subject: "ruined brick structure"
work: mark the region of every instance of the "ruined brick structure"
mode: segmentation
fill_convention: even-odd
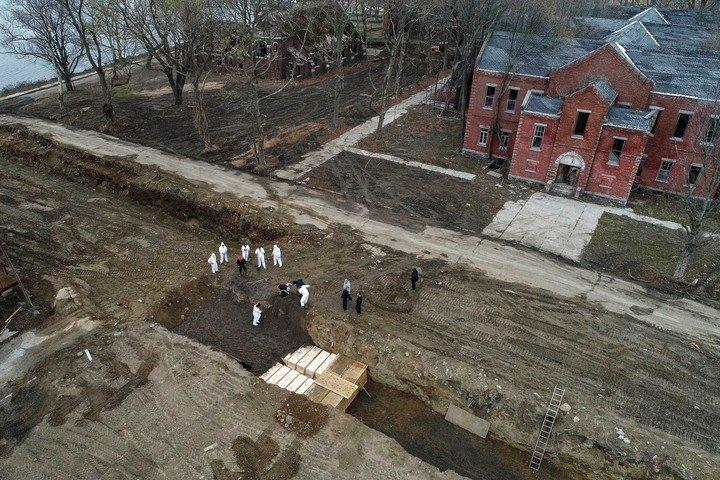
[[[509,162],[510,177],[544,184],[548,188],[579,195],[585,193],[625,203],[635,185],[676,193],[688,193],[689,187],[708,176],[703,163],[707,150],[720,140],[720,52],[710,50],[711,29],[684,21],[673,25],[671,12],[663,14],[651,7],[626,20],[583,17],[574,20],[575,37],[549,41],[533,38],[521,52],[514,51],[517,39],[505,32],[495,32],[479,57],[474,75],[464,142],[465,151],[486,156],[490,147],[493,157]],[[499,129],[493,129],[493,118],[498,118]]]

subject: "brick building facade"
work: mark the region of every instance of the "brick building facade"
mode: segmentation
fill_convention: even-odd
[[[541,183],[548,188],[578,195],[585,193],[625,203],[635,185],[686,195],[693,184],[697,193],[709,170],[707,151],[720,141],[720,54],[710,50],[706,43],[712,34],[710,29],[695,25],[673,25],[656,9],[648,9],[627,20],[590,18],[575,18],[576,37],[546,41],[533,38],[521,52],[514,52],[514,37],[504,32],[495,32],[478,59],[474,75],[464,141],[464,151],[495,158],[510,162],[509,173],[512,178]]]

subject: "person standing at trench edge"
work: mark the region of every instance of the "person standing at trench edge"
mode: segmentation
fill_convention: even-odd
[[[350,293],[348,289],[343,289],[341,296],[343,309],[345,311],[347,311],[348,307],[348,302],[352,300]]]
[[[362,303],[363,301],[362,290],[360,290],[357,295],[356,298],[356,303],[355,308],[358,315],[362,314]]]

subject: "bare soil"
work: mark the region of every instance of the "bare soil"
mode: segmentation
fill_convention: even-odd
[[[344,152],[310,172],[306,182],[311,187],[338,192],[370,208],[380,219],[388,211],[409,221],[454,229],[472,233],[479,233],[489,224],[506,201],[527,197],[534,191],[525,185],[513,184],[498,178],[488,176],[482,172],[471,182],[440,174],[379,159],[365,157],[348,152]]]
[[[78,303],[57,308],[45,321],[58,328],[87,315],[101,324],[92,334],[75,341],[65,332],[53,345],[43,344],[38,362],[0,393],[0,399],[13,392],[0,443],[10,478],[35,478],[48,472],[61,479],[82,477],[80,464],[102,469],[101,458],[115,458],[119,475],[153,477],[176,468],[210,464],[217,478],[232,478],[240,469],[254,468],[258,478],[291,478],[296,470],[305,478],[344,478],[345,470],[356,478],[382,478],[380,466],[396,471],[398,463],[414,461],[378,437],[339,416],[330,415],[331,429],[310,414],[307,425],[320,424],[317,444],[279,436],[291,434],[276,413],[290,409],[275,389],[249,385],[240,363],[160,328],[152,329],[143,321],[151,319],[181,328],[186,320],[191,333],[237,353],[259,364],[270,358],[259,342],[237,345],[249,339],[250,303],[269,301],[267,331],[291,334],[304,325],[314,344],[367,363],[375,380],[416,397],[442,415],[451,402],[491,421],[494,436],[526,452],[534,444],[553,385],[564,386],[571,412],[561,415],[548,457],[569,468],[576,479],[694,479],[720,476],[716,433],[720,428],[720,355],[716,345],[663,330],[606,311],[582,299],[562,299],[531,288],[494,281],[462,266],[424,260],[361,245],[352,235],[331,229],[321,232],[286,227],[283,235],[267,225],[283,223],[275,211],[256,216],[254,210],[150,169],[127,170],[121,158],[97,167],[98,160],[40,146],[29,159],[1,159],[2,186],[10,191],[0,198],[5,236],[26,277],[48,281],[44,289],[31,282],[33,294],[49,305],[56,289],[70,285],[79,293]],[[234,255],[244,235],[266,246],[276,240],[284,250],[285,265],[239,278],[233,265],[212,278],[205,258],[230,231],[237,236],[227,242]],[[289,323],[276,296],[278,283],[300,277],[311,285],[310,308]],[[340,293],[343,278],[351,278],[354,292],[363,289],[366,308],[361,315],[341,311]],[[196,453],[226,430],[233,457],[219,451],[212,461]],[[408,273],[413,264],[423,269],[419,291],[410,291]],[[93,455],[82,448],[67,456],[67,447],[88,443],[77,427],[89,432]],[[216,222],[218,230],[210,230],[223,208],[237,217],[238,224]],[[453,456],[428,454],[429,461],[451,465]],[[80,347],[89,348],[99,360],[88,366]],[[448,434],[450,448],[438,439],[437,450],[452,453],[456,441]],[[276,339],[269,348],[284,352],[292,343]],[[618,439],[615,427],[624,429],[631,443]],[[281,471],[273,477],[270,459],[277,459]],[[183,209],[166,204],[184,196]],[[164,304],[171,311],[164,317],[157,312]],[[196,466],[191,475],[210,475]],[[45,452],[32,461],[31,450]],[[85,183],[69,183],[62,175]],[[351,450],[337,453],[346,442]]]
[[[117,119],[110,133],[123,139],[211,162],[228,163],[250,149],[253,125],[249,114],[248,87],[239,81],[239,77],[229,74],[215,74],[210,79],[212,88],[208,88],[204,95],[211,139],[220,148],[211,153],[203,153],[204,147],[197,135],[193,124],[194,100],[191,88],[186,88],[183,105],[175,106],[164,75],[160,71],[139,69],[134,72],[129,85],[115,87],[114,100]],[[285,82],[271,81],[263,82],[261,107],[264,117],[264,131],[269,142],[268,165],[257,166],[251,161],[243,167],[260,173],[298,161],[303,153],[313,150],[343,130],[358,124],[377,114],[370,108],[369,97],[384,76],[384,63],[365,62],[348,68],[341,97],[341,128],[335,129],[328,124],[333,104],[328,100],[333,75],[328,75],[289,85]],[[0,105],[2,111],[57,120],[70,125],[93,130],[102,130],[105,124],[99,100],[99,86],[88,83],[69,95],[63,111],[53,96],[33,101],[23,98]],[[273,142],[272,137],[284,134],[288,128],[296,128],[303,125],[315,125],[291,141]],[[425,68],[407,68],[403,84],[409,87],[426,73]]]

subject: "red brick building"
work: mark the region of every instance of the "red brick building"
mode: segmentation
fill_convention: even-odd
[[[576,37],[546,41],[535,38],[523,43],[504,31],[493,35],[478,59],[474,76],[464,142],[465,151],[487,157],[491,148],[493,159],[509,162],[510,177],[544,184],[548,188],[578,195],[585,193],[625,203],[635,185],[664,191],[687,194],[692,184],[700,185],[708,174],[704,165],[708,150],[720,140],[720,54],[708,48],[712,30],[696,25],[673,25],[656,9],[648,9],[627,20],[591,18],[575,18]],[[515,50],[517,42],[524,45],[522,53]],[[492,128],[496,117],[500,128]]]

